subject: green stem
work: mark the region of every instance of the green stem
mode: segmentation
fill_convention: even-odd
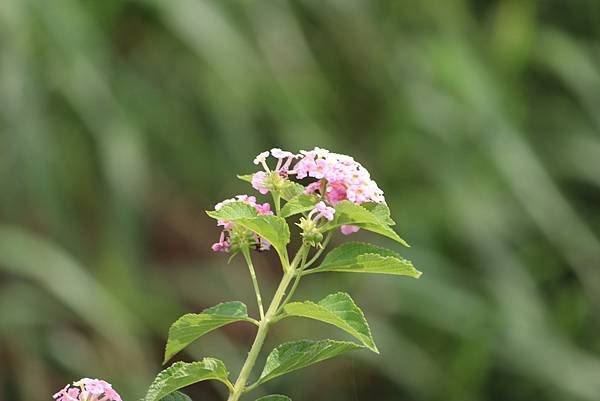
[[[298,252],[290,265],[284,267],[285,272],[266,313],[259,323],[257,334],[242,368],[239,375],[229,396],[228,401],[238,401],[242,394],[247,390],[246,385],[250,374],[254,366],[259,355],[267,335],[274,316],[275,317],[285,295],[287,288],[296,275],[296,267],[299,262],[301,255],[305,253],[305,246],[303,245]],[[253,385],[252,388],[257,387]]]
[[[281,206],[281,197],[279,193],[272,191],[272,195],[275,207],[276,216],[280,216]]]
[[[320,248],[313,256],[310,260],[303,265],[303,270],[309,267],[317,260],[329,243],[330,240],[332,236],[332,231],[330,231],[323,242],[320,246]]]
[[[265,314],[264,313],[263,305],[262,300],[260,289],[258,282],[253,264],[251,258],[249,250],[246,246],[241,250],[247,263],[250,273],[256,296],[258,306],[261,320],[264,319]]]
[[[288,295],[282,303],[278,309],[277,313],[280,313],[283,308],[292,298],[299,284],[302,274],[301,274],[304,269],[306,265],[306,261],[308,253],[310,249],[309,247],[305,247],[302,256],[301,262],[299,267],[296,272],[295,280],[290,290]]]

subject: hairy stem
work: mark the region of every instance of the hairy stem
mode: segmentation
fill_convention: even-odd
[[[284,266],[284,274],[272,300],[264,316],[259,323],[258,330],[256,336],[246,359],[243,365],[239,375],[229,396],[228,401],[238,401],[246,389],[246,384],[262,348],[270,327],[273,318],[275,317],[285,295],[287,288],[296,275],[296,269],[306,251],[304,244],[298,252],[289,266]]]
[[[320,246],[320,247],[311,259],[303,265],[304,269],[305,269],[311,266],[320,256],[329,243],[333,233],[331,230],[326,236],[324,241],[323,242]]]
[[[279,193],[273,192],[272,191],[273,202],[275,206],[275,208],[276,216],[280,216],[281,206],[281,197]]]
[[[256,296],[258,306],[261,320],[265,317],[263,306],[261,294],[255,271],[251,258],[250,253],[248,248],[243,248],[242,252],[247,263],[250,273]]]
[[[310,249],[309,247],[305,247],[301,257],[301,262],[300,266],[296,271],[296,276],[294,282],[288,295],[278,308],[277,313],[279,313],[283,308],[292,298],[299,284],[300,280],[302,276],[301,274],[305,267],[306,263],[307,256]]]

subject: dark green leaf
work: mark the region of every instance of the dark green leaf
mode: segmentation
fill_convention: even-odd
[[[415,269],[411,262],[403,258],[396,253],[390,250],[369,244],[356,242],[350,242],[337,247],[327,254],[319,267],[304,272],[304,274],[310,274],[320,272],[332,271],[343,272],[376,273],[398,275],[404,275],[417,278],[421,275],[421,272]]]
[[[363,347],[359,345],[351,342],[328,340],[313,341],[309,340],[299,340],[301,341],[290,342],[282,344],[273,350],[269,355],[259,380],[256,384],[261,384],[272,379],[285,374],[334,357],[342,353]]]
[[[237,301],[223,303],[207,309],[199,314],[187,314],[179,318],[170,328],[164,358],[165,363],[177,353],[186,347],[191,343],[203,335],[218,328],[231,323],[239,321],[249,321],[246,305]]]
[[[157,401],[179,389],[198,382],[206,380],[217,380],[222,382],[231,389],[233,386],[228,379],[228,372],[222,361],[212,358],[204,358],[204,360],[190,363],[182,362],[177,362],[168,368],[159,373],[151,385],[145,397],[144,401]]]
[[[373,339],[369,326],[362,311],[348,294],[340,292],[328,296],[317,303],[309,301],[299,302],[293,302],[284,306],[284,313],[288,316],[293,316],[310,318],[334,325],[350,334],[356,338],[368,348],[377,353],[378,351]]]
[[[161,399],[160,401],[192,401],[190,397],[185,394],[181,392],[176,391],[162,398]]]
[[[269,396],[265,396],[258,399],[255,401],[292,401],[291,398],[288,397],[283,395],[267,395]]]

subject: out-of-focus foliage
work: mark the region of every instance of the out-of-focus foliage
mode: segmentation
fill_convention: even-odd
[[[272,145],[293,150],[318,146],[353,155],[367,166],[385,192],[398,229],[414,247],[408,250],[362,231],[355,239],[384,242],[415,262],[426,275],[416,280],[329,273],[308,276],[297,299],[316,299],[324,293],[349,288],[368,315],[381,356],[362,351],[267,384],[265,392],[289,394],[295,401],[312,400],[513,400],[597,400],[600,393],[600,177],[600,2],[588,0],[424,1],[343,0],[255,1],[149,0],[145,1],[1,0],[0,7],[0,401],[43,401],[65,383],[83,376],[106,378],[129,400],[139,399],[160,367],[167,327],[183,312],[197,312],[225,299],[253,300],[245,269],[236,259],[229,265],[208,250],[218,232],[203,211],[222,198],[248,191],[248,184],[231,177],[251,171],[252,157]],[[193,348],[193,357],[216,356],[237,372],[255,329],[240,323],[202,338]],[[289,320],[274,332],[270,348],[289,336],[301,338],[318,328],[333,336],[340,333],[321,324]],[[279,272],[271,254],[263,256],[257,269],[271,295]],[[202,382],[189,391],[197,400],[221,400],[223,387]]]

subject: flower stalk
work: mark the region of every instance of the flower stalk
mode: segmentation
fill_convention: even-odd
[[[291,264],[286,268],[283,276],[268,308],[266,313],[260,320],[256,336],[238,377],[229,396],[228,401],[238,401],[242,394],[254,388],[254,386],[247,387],[247,382],[258,357],[263,346],[271,324],[276,317],[281,307],[283,307],[289,298],[282,302],[288,287],[292,281],[297,276],[296,272],[298,263],[300,263],[299,269],[303,268],[301,261],[306,259],[306,255],[309,249],[305,244],[303,244]]]

